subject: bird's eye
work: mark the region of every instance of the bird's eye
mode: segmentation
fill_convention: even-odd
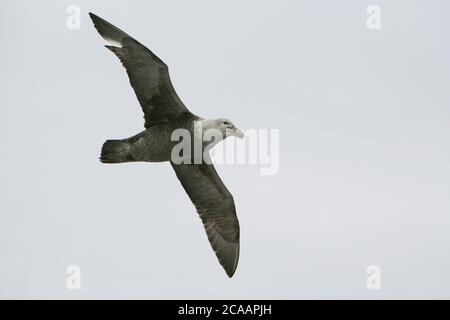
[[[227,121],[222,122],[225,124],[223,125],[227,125],[231,124]]]

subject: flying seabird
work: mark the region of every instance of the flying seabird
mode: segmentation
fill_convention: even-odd
[[[176,142],[172,141],[172,133],[178,129],[183,129],[190,133],[194,140],[198,138],[197,131],[199,123],[203,133],[209,129],[217,129],[223,139],[229,136],[243,137],[242,131],[234,126],[229,119],[205,119],[191,113],[176,94],[170,79],[167,65],[146,47],[118,28],[93,13],[89,13],[95,27],[100,34],[110,45],[105,46],[119,58],[126,70],[133,88],[144,113],[145,125],[145,130],[127,139],[115,140],[108,140],[103,144],[100,160],[104,163],[117,163],[143,161],[148,162],[157,162],[170,161],[175,173],[194,205],[202,221],[212,247],[219,261],[230,278],[234,275],[237,266],[239,257],[239,240],[240,230],[233,197],[221,180],[210,160],[208,151],[204,155],[204,162],[186,161],[180,163],[174,160],[171,154]],[[200,144],[202,152],[216,144],[220,140],[206,141],[202,135]]]

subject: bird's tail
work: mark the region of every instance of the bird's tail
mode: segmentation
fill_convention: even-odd
[[[118,163],[132,161],[130,154],[130,144],[125,140],[106,140],[102,147],[100,159],[101,163]]]

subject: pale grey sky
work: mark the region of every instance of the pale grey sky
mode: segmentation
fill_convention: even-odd
[[[0,40],[2,48],[0,63],[0,134],[2,138],[0,176],[0,298],[361,298],[450,298],[450,90],[450,1],[283,0],[279,1],[152,0],[148,1],[7,1],[0,1]],[[168,163],[104,165],[97,160],[105,139],[128,137],[144,129],[141,111],[123,68],[94,29],[87,14],[91,10],[144,43],[168,64],[177,93],[192,112],[205,117],[227,117],[243,128],[280,129],[280,172],[272,176],[261,176],[258,165],[220,165],[218,171],[235,198],[241,229],[241,258],[234,278],[228,280],[211,249],[198,216]],[[82,267],[82,290],[72,292],[66,288],[66,269],[70,264]],[[366,267],[377,264],[382,269],[382,290],[366,289]],[[366,29],[366,8],[373,3],[381,7],[381,30]],[[66,7],[72,4],[81,7],[81,30],[66,29]]]

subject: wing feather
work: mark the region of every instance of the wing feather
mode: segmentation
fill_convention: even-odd
[[[186,192],[195,206],[198,213],[203,223],[209,241],[220,263],[223,267],[229,277],[232,277],[237,267],[239,256],[239,242],[240,230],[233,197],[222,182],[213,165],[204,163],[200,164],[176,164],[172,163],[172,167]]]
[[[156,123],[165,122],[169,122],[175,119],[182,113],[189,113],[189,111],[179,98],[175,91],[171,82],[167,65],[146,47],[112,24],[90,12],[89,14],[95,27],[102,37],[110,43],[115,45],[107,45],[106,47],[114,53],[119,58],[126,70],[129,77],[130,83],[134,90],[144,113],[145,127],[148,128]]]

